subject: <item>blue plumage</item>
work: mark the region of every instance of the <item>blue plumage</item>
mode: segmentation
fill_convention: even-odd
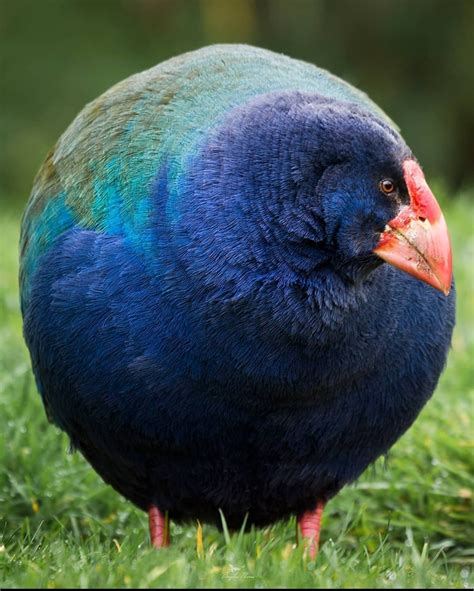
[[[263,524],[311,509],[319,499],[328,500],[390,447],[410,425],[432,393],[445,362],[454,322],[454,289],[448,297],[374,255],[385,225],[411,202],[402,163],[414,158],[393,124],[370,105],[302,89],[260,91],[236,104],[230,100],[226,112],[211,130],[196,127],[197,147],[181,158],[179,148],[163,150],[145,186],[132,168],[126,178],[126,148],[107,166],[78,154],[66,174],[82,176],[85,165],[94,179],[93,194],[66,203],[70,213],[34,218],[30,208],[24,223],[23,305],[26,337],[36,375],[51,416],[107,482],[145,510],[153,503],[174,518],[218,519],[221,508],[231,526],[239,526],[247,512],[251,523]],[[378,182],[393,178],[397,193],[382,195]],[[111,182],[103,171],[120,167],[119,182]],[[73,183],[70,177],[57,181],[56,192]],[[123,187],[135,188],[135,200],[126,199]],[[207,77],[206,62],[194,74]],[[221,76],[229,76],[224,57]]]

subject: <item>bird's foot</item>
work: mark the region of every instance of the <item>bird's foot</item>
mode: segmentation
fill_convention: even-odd
[[[311,560],[315,559],[318,553],[321,522],[322,514],[325,503],[321,500],[317,502],[315,509],[304,512],[298,519],[298,523],[303,540],[306,546],[306,550]]]
[[[162,513],[159,508],[154,505],[150,505],[148,512],[149,518],[149,528],[152,547],[159,548],[167,547],[170,545],[169,522],[168,513]]]

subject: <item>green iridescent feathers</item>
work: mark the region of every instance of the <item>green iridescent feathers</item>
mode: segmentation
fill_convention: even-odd
[[[207,137],[231,109],[260,94],[275,91],[296,90],[316,93],[361,104],[386,119],[386,115],[364,94],[331,74],[312,65],[264,50],[243,45],[215,45],[180,56],[120,82],[85,107],[61,137],[46,159],[35,180],[23,221],[21,240],[21,278],[23,299],[27,298],[29,283],[39,257],[64,231],[76,225],[102,232],[125,234],[132,239],[137,236],[137,246],[143,248],[138,239],[150,222],[150,187],[165,159],[168,167],[169,196],[165,214],[171,223],[182,177],[186,172],[186,162],[199,148],[200,141]]]

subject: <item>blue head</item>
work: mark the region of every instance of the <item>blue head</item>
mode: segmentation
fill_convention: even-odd
[[[198,286],[195,297],[215,302],[214,317],[224,316],[222,308],[231,302],[235,310],[240,306],[239,317],[253,317],[256,322],[275,322],[269,333],[281,330],[305,341],[324,338],[321,332],[322,323],[332,331],[369,298],[383,301],[392,282],[400,277],[383,264],[383,259],[445,291],[436,273],[442,263],[446,268],[445,278],[451,284],[449,239],[441,212],[425,181],[420,168],[400,135],[375,115],[351,103],[339,102],[316,95],[292,92],[264,95],[233,110],[215,133],[205,143],[200,154],[188,164],[186,184],[183,188],[176,244],[181,246],[181,260],[192,285]],[[435,246],[447,239],[444,258]],[[312,313],[317,306],[320,314]]]
[[[214,271],[221,276],[253,270],[260,276],[278,277],[289,282],[308,282],[317,268],[350,283],[362,282],[382,261],[373,252],[387,223],[394,218],[402,205],[410,202],[403,174],[403,162],[412,156],[399,134],[374,115],[351,103],[335,102],[320,96],[297,93],[273,93],[259,98],[233,111],[218,131],[207,143],[198,161],[191,164],[189,171],[189,198],[182,203],[192,205],[186,213],[187,232],[192,228],[193,252],[198,258],[214,260]]]

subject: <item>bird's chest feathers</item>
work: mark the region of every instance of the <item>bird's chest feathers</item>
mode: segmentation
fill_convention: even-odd
[[[200,302],[195,298],[188,320],[191,332],[200,337],[187,340],[191,360],[200,357],[203,380],[224,384],[226,388],[247,389],[251,392],[279,391],[281,396],[289,395],[312,396],[315,390],[330,392],[333,388],[339,388],[344,381],[354,381],[362,373],[370,371],[384,351],[383,340],[395,330],[395,320],[390,317],[390,305],[381,306],[375,290],[349,289],[321,277],[317,282],[295,283],[274,280],[257,282],[247,289],[205,297]],[[196,306],[201,308],[197,315]]]

